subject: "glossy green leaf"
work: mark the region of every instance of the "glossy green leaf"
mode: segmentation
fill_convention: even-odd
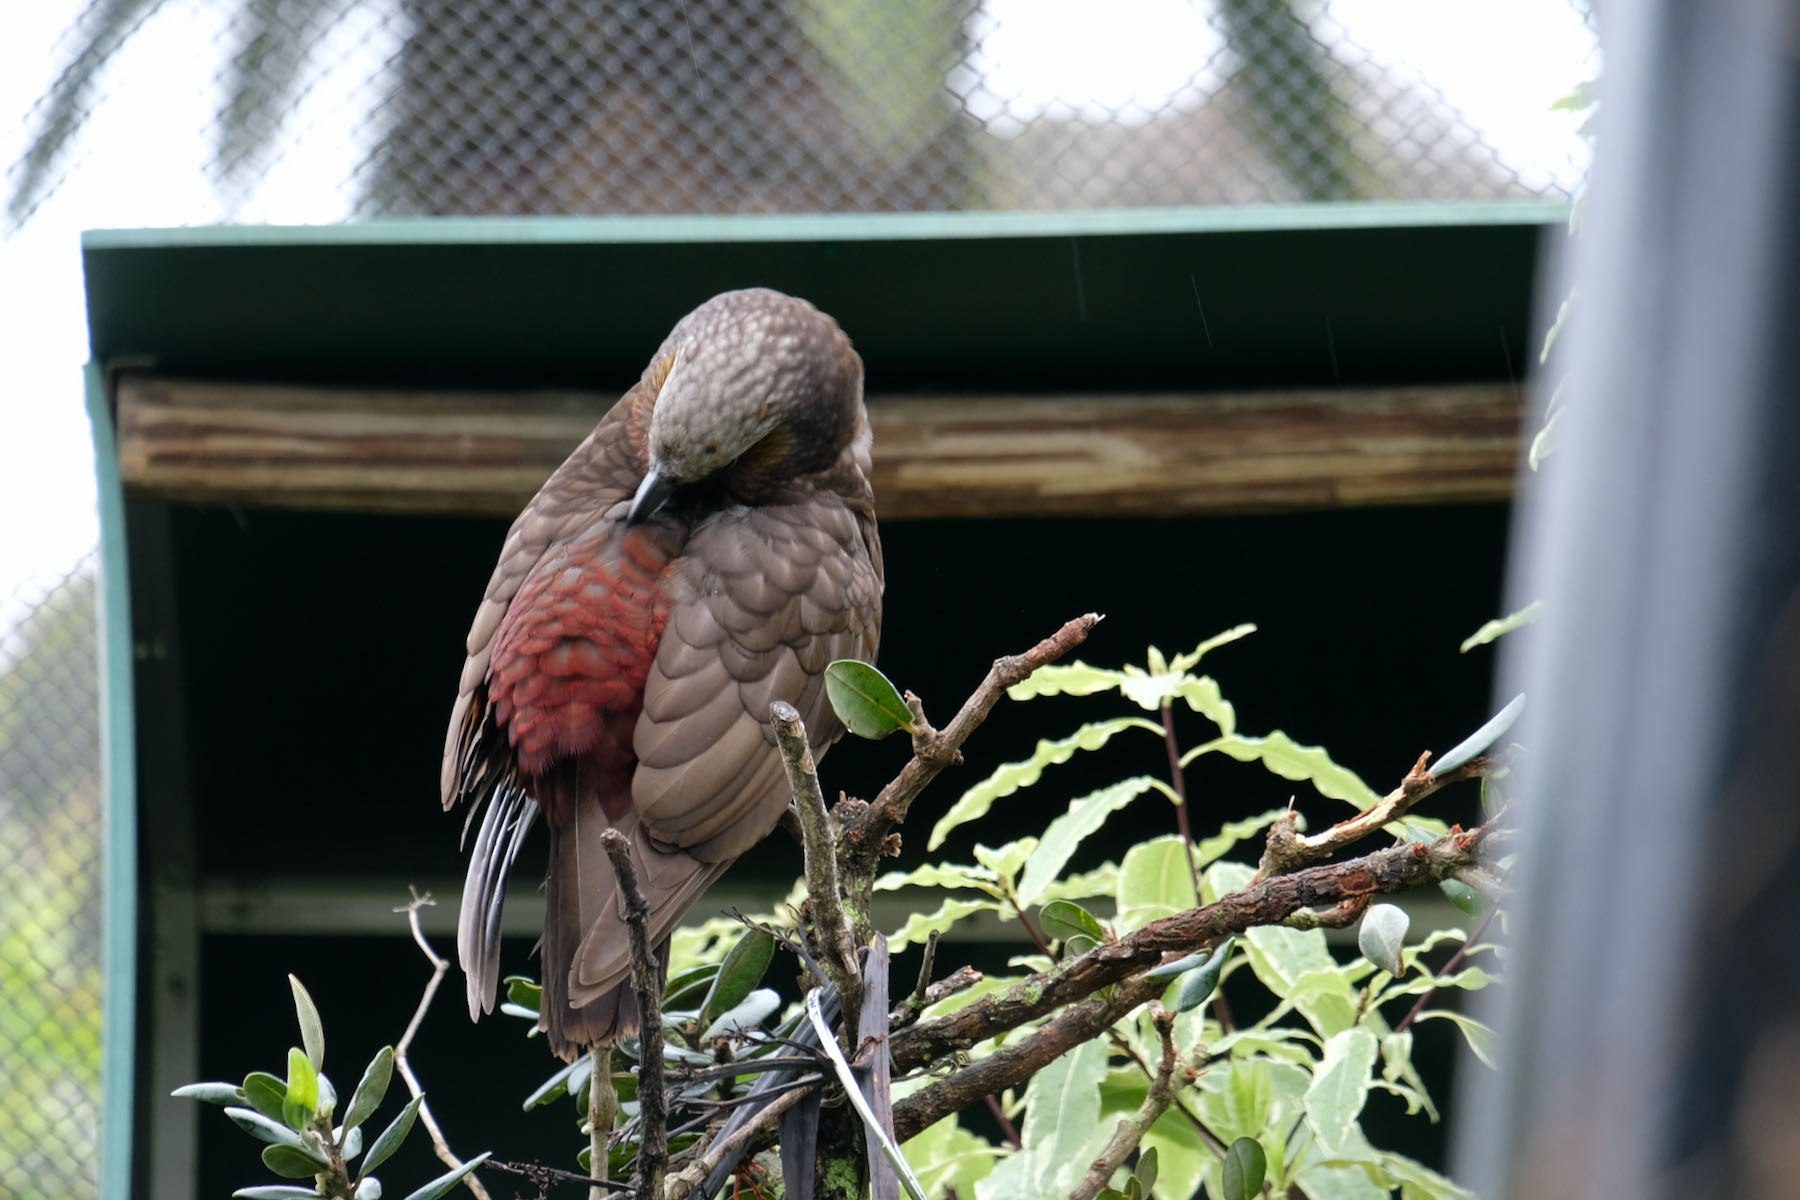
[[[1134,930],[1149,922],[1192,907],[1196,901],[1188,847],[1179,835],[1165,835],[1138,844],[1128,851],[1120,867],[1117,896],[1117,925],[1122,930]]]
[[[302,1129],[312,1120],[318,1109],[319,1091],[319,1080],[309,1056],[303,1049],[296,1047],[290,1049],[282,1119],[291,1127],[297,1130]]]
[[[202,1082],[185,1085],[172,1091],[171,1095],[175,1097],[195,1099],[202,1102],[220,1105],[244,1105],[248,1098],[241,1087],[226,1082]]]
[[[253,1110],[239,1107],[227,1107],[224,1111],[229,1118],[247,1133],[261,1141],[273,1144],[300,1145],[300,1135],[284,1124]]]
[[[1305,1097],[1305,1113],[1307,1122],[1325,1153],[1335,1157],[1355,1127],[1366,1100],[1371,1074],[1379,1052],[1377,1037],[1367,1027],[1353,1026],[1329,1037]]]
[[[1075,935],[1086,935],[1097,944],[1106,940],[1105,930],[1098,920],[1083,907],[1068,901],[1058,900],[1043,905],[1039,912],[1039,927],[1046,937],[1053,940],[1060,940]]]
[[[852,659],[839,659],[828,664],[825,670],[826,691],[833,710],[851,732],[862,738],[879,739],[899,730],[912,728],[913,718],[899,692],[883,674],[871,665]]]
[[[296,976],[289,974],[289,979],[305,1053],[315,1072],[322,1070],[325,1042],[321,1020],[309,993]]]
[[[1534,601],[1525,607],[1506,616],[1488,621],[1460,644],[1460,652],[1465,653],[1472,649],[1492,642],[1514,630],[1533,623],[1541,616],[1543,606],[1540,601]]]
[[[484,1152],[466,1162],[462,1166],[442,1175],[409,1194],[404,1200],[436,1200],[446,1194],[471,1172],[483,1164],[490,1156],[492,1152]]]
[[[768,932],[760,929],[746,929],[744,935],[727,953],[700,1011],[701,1025],[711,1024],[724,1013],[740,1004],[760,983],[773,959],[776,939]]]
[[[672,975],[666,982],[663,1000],[664,1011],[691,1008],[697,1009],[711,991],[720,968],[719,963],[710,963],[696,966]]]
[[[1371,807],[1380,798],[1354,772],[1334,762],[1323,748],[1298,744],[1277,729],[1263,738],[1232,734],[1213,739],[1184,754],[1181,760],[1183,766],[1205,753],[1217,751],[1243,762],[1260,762],[1267,769],[1284,779],[1308,782],[1323,796],[1348,802],[1361,809]]]
[[[232,1194],[235,1200],[318,1200],[319,1194],[316,1188],[304,1188],[292,1185],[258,1185],[237,1189]]]
[[[702,1033],[702,1042],[710,1042],[713,1038],[733,1036],[743,1031],[755,1028],[781,1007],[780,996],[773,989],[759,988],[753,990],[737,1004],[718,1015]]]
[[[262,1162],[273,1172],[284,1178],[295,1179],[310,1178],[328,1167],[328,1162],[322,1157],[301,1146],[281,1144],[265,1146],[261,1153]]]
[[[269,1118],[276,1120],[283,1120],[286,1095],[286,1084],[284,1080],[264,1072],[253,1072],[244,1079],[242,1090],[251,1107]]]
[[[1177,995],[1175,1006],[1178,1013],[1190,1011],[1205,1003],[1216,990],[1225,964],[1235,942],[1235,938],[1228,938],[1208,956],[1205,960],[1182,979]]]
[[[1078,752],[1098,749],[1125,729],[1142,729],[1162,737],[1161,725],[1133,716],[1086,724],[1066,738],[1054,741],[1040,739],[1030,759],[1001,765],[985,780],[966,791],[934,826],[928,839],[927,850],[936,850],[956,827],[984,816],[995,801],[1038,782],[1045,768],[1065,762]]]
[[[351,1099],[344,1118],[345,1127],[354,1129],[375,1112],[384,1098],[391,1079],[394,1060],[393,1047],[384,1046],[376,1054],[367,1067]]]
[[[505,979],[508,1002],[536,1011],[541,1009],[542,988],[537,982],[527,977],[519,976],[510,976]]]
[[[367,1176],[394,1153],[403,1142],[413,1125],[423,1099],[422,1095],[413,1097],[405,1107],[377,1138],[367,1153],[359,1173],[359,1179]]]
[[[1070,803],[1068,810],[1051,821],[1026,862],[1017,890],[1019,902],[1026,907],[1034,904],[1043,890],[1056,880],[1083,840],[1099,830],[1111,814],[1121,809],[1146,791],[1161,790],[1174,801],[1176,795],[1159,780],[1146,776],[1136,776],[1099,789]]]
[[[1492,746],[1516,723],[1525,705],[1525,696],[1521,693],[1474,733],[1438,759],[1430,768],[1430,773],[1439,774],[1463,765]]]
[[[1227,1150],[1222,1167],[1222,1194],[1225,1200],[1253,1200],[1262,1189],[1267,1166],[1265,1153],[1260,1143],[1253,1137],[1244,1136],[1236,1139]]]
[[[1453,1011],[1441,1009],[1429,1009],[1420,1013],[1417,1021],[1432,1019],[1442,1019],[1451,1021],[1461,1030],[1472,1052],[1487,1066],[1495,1067],[1496,1033],[1489,1027],[1475,1019]]]
[[[1404,910],[1392,904],[1379,903],[1370,906],[1363,915],[1358,927],[1358,946],[1361,953],[1380,969],[1395,977],[1405,974],[1402,954],[1410,919]]]
[[[1077,933],[1069,936],[1063,940],[1061,948],[1061,960],[1067,961],[1081,956],[1095,949],[1101,942],[1087,934]]]

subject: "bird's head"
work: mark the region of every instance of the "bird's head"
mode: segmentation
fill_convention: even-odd
[[[717,478],[735,495],[754,499],[787,481],[832,465],[864,424],[861,360],[834,320],[807,302],[772,290],[759,288],[720,293],[680,320],[660,348],[646,376],[657,389],[648,429],[648,474],[633,501],[629,521],[647,518],[680,486]]]

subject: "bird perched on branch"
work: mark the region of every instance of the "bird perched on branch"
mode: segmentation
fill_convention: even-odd
[[[468,654],[450,721],[441,776],[443,805],[472,804],[464,834],[481,813],[463,894],[457,943],[473,1018],[496,1001],[501,912],[509,870],[539,811],[550,829],[540,1026],[561,1058],[630,1034],[636,1025],[627,936],[613,872],[598,835],[610,825],[629,837],[655,946],[662,946],[687,908],[734,860],[771,831],[789,800],[784,769],[769,726],[770,703],[786,699],[804,715],[815,755],[842,732],[825,699],[823,668],[835,658],[874,658],[881,616],[882,563],[869,480],[871,437],[862,398],[862,362],[834,321],[807,302],[762,288],[720,294],[679,320],[639,379],[526,506],[511,528],[466,642]]]

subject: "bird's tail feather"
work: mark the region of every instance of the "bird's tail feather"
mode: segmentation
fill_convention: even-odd
[[[458,957],[465,973],[471,1019],[493,1009],[497,992],[501,923],[506,886],[513,862],[538,813],[538,805],[515,784],[510,782],[494,788],[484,809],[481,825],[469,860],[458,923]]]

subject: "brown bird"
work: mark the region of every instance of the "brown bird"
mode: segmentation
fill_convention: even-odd
[[[804,716],[815,755],[842,733],[824,697],[823,670],[833,658],[873,659],[879,634],[883,572],[869,479],[871,438],[862,397],[862,362],[834,321],[807,302],[762,288],[720,294],[678,321],[640,378],[528,504],[510,529],[467,640],[468,654],[448,731],[440,785],[446,810],[464,799],[483,814],[468,868],[457,937],[472,1019],[495,1004],[503,894],[513,858],[541,810],[551,831],[540,1028],[563,1059],[635,1030],[627,938],[613,871],[598,836],[610,825],[630,838],[654,945],[662,947],[688,906],[738,857],[772,830],[789,797],[769,721],[770,703],[786,699]]]

